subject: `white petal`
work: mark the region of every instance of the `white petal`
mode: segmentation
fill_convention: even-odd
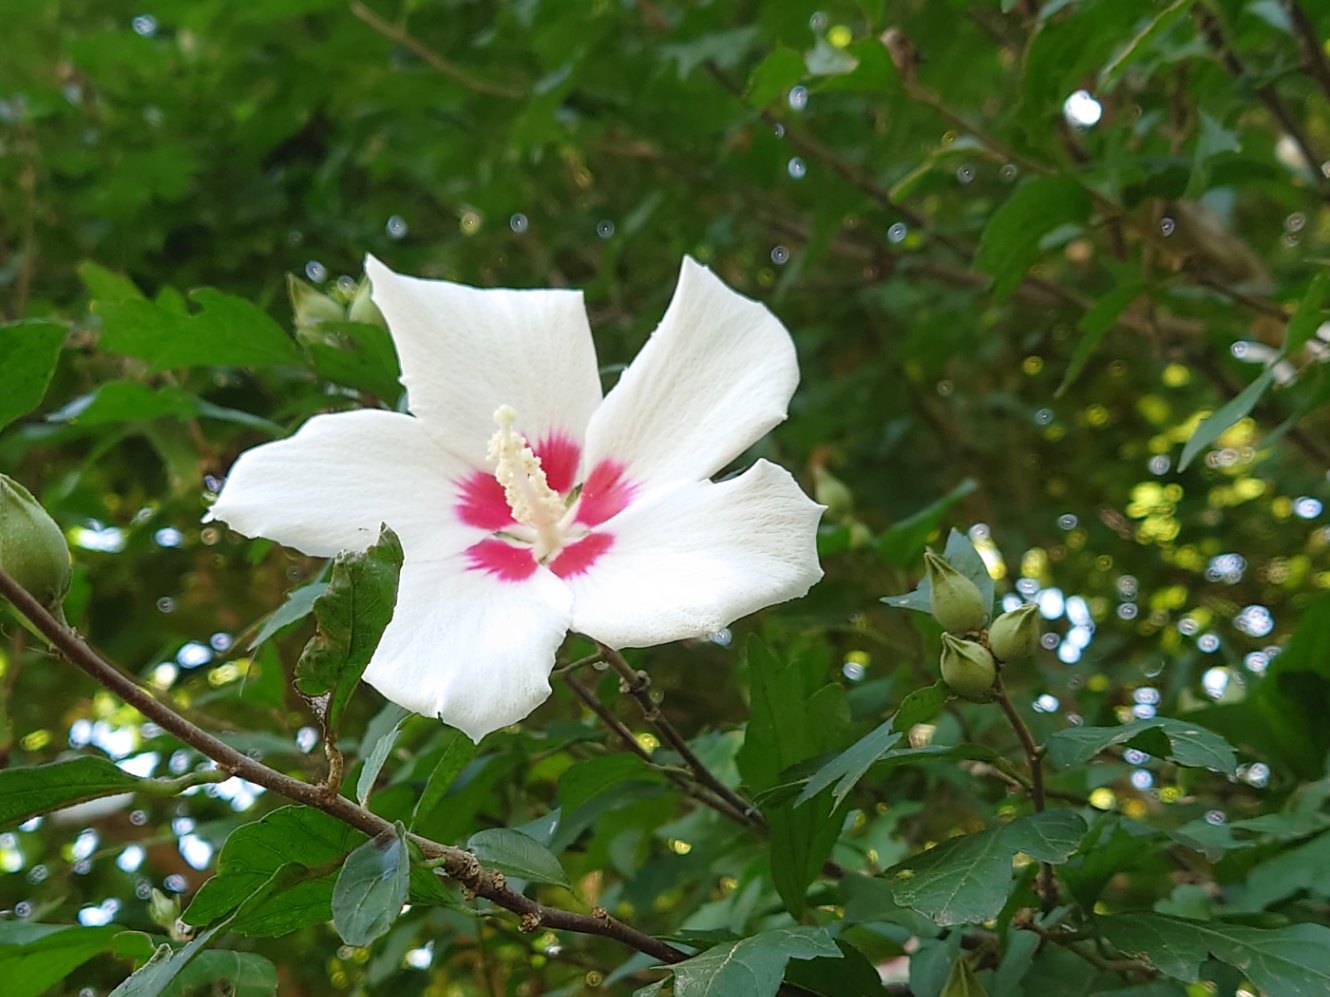
[[[691,482],[661,489],[637,502],[603,525],[602,530],[614,536],[612,546],[582,574],[565,579],[574,596],[573,629],[612,646],[645,646],[709,634],[762,607],[804,595],[822,575],[816,552],[816,526],[824,508],[807,498],[787,470],[761,460],[741,476],[721,483]]]
[[[731,290],[705,266],[685,257],[676,291],[662,322],[596,412],[587,433],[587,468],[607,458],[627,465],[630,480],[660,482],[676,478],[699,480],[712,476],[783,419],[799,378],[793,342],[784,327],[764,306]]]
[[[471,544],[484,532],[463,525],[451,511],[457,489],[454,481],[471,470],[461,460],[441,448],[415,418],[377,409],[314,416],[289,438],[258,446],[239,455],[209,516],[248,536],[268,538],[315,556],[331,556],[348,549],[364,549],[376,539],[384,522],[399,534],[405,549],[417,556],[443,557]]]
[[[408,557],[400,577],[399,595],[394,615],[363,677],[387,698],[422,715],[439,717],[477,741],[489,732],[523,719],[550,695],[549,675],[570,622],[571,597],[566,585],[543,568],[521,582],[504,581],[465,567],[465,557],[456,557],[441,561],[414,562]]]
[[[373,289],[373,299],[385,316],[398,353],[411,411],[427,423],[427,427],[445,445],[479,467],[485,467],[488,442],[497,429],[493,415],[500,405],[509,405],[517,412],[517,430],[535,444],[551,433],[563,433],[580,446],[587,424],[601,397],[594,347],[580,291],[479,289],[453,283],[400,276],[371,256],[365,264]]]

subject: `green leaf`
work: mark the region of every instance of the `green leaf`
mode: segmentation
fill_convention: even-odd
[[[107,796],[134,791],[144,786],[147,781],[128,774],[104,757],[86,756],[42,765],[0,769],[0,828],[12,826],[33,817],[63,807]]]
[[[139,299],[115,301],[98,300],[92,308],[104,325],[99,345],[105,350],[147,360],[153,372],[200,365],[227,365],[246,366],[303,365],[303,357],[292,339],[264,312],[246,300],[209,289],[199,289],[190,296],[203,307],[198,314],[182,316],[161,305]]]
[[[300,587],[291,591],[282,605],[267,618],[246,650],[252,651],[283,629],[304,618],[312,612],[317,599],[327,591],[329,583],[317,581]]]
[[[965,534],[952,528],[942,557],[951,565],[976,584],[987,606],[991,608],[994,595],[994,582],[981,556]],[[931,587],[926,573],[915,590],[904,595],[883,597],[880,601],[895,608],[907,608],[931,614]]]
[[[377,738],[365,760],[357,781],[356,796],[358,805],[365,806],[381,771],[401,731],[402,726],[409,715],[404,710],[392,728]]]
[[[924,939],[937,937],[941,931],[932,921],[910,908],[900,905],[895,898],[893,884],[884,879],[858,874],[850,874],[839,882],[838,887],[845,899],[844,918],[847,924],[858,924],[868,922],[884,922],[902,925],[912,934]]]
[[[307,697],[329,697],[319,711],[328,739],[333,740],[342,715],[393,614],[404,553],[396,535],[385,524],[376,543],[365,551],[340,554],[334,563],[328,589],[315,600],[313,608],[319,629],[303,650],[296,666],[296,688]]]
[[[1026,114],[1043,124],[1047,118],[1060,112],[1063,101],[1085,78],[1100,68],[1118,48],[1124,35],[1132,30],[1142,16],[1152,13],[1151,0],[1084,0],[1077,4],[1042,4],[1039,24],[1027,47],[1024,57],[1023,102]],[[1062,16],[1051,17],[1056,9]]]
[[[1011,877],[1011,861],[1015,851],[1002,847],[1000,831],[987,830],[946,841],[897,867],[894,895],[898,903],[922,913],[939,926],[978,922],[995,916],[1005,903]]]
[[[780,660],[756,638],[747,643],[751,693],[751,715],[737,762],[749,789],[758,794],[782,783],[782,773],[796,765],[843,746],[842,737],[849,727],[843,689],[838,685],[821,687],[823,662],[811,656]],[[769,861],[773,882],[788,910],[797,917],[803,910],[807,888],[828,856],[840,829],[840,820],[828,790],[797,809],[785,797],[761,807],[770,831]]]
[[[1118,727],[1073,727],[1055,732],[1047,741],[1047,756],[1057,767],[1066,768],[1081,765],[1110,746],[1134,742],[1148,731],[1161,730],[1169,743],[1162,751],[1152,744],[1143,749],[1153,754],[1165,754],[1180,765],[1191,767],[1202,767],[1230,775],[1236,772],[1237,763],[1233,748],[1224,738],[1195,724],[1169,717],[1157,717],[1137,720]]]
[[[0,922],[0,979],[5,980],[5,997],[38,997],[96,955],[112,950],[117,935],[126,934],[122,926],[112,925],[92,927],[34,924],[16,921]]]
[[[478,746],[468,736],[454,729],[445,729],[442,735],[444,742],[439,759],[430,774],[413,810],[411,823],[413,827],[416,821],[428,816],[448,791],[467,764],[474,758]]]
[[[1091,211],[1090,195],[1079,182],[1064,177],[1036,178],[1025,184],[1006,202],[993,213],[981,237],[974,263],[974,268],[993,276],[991,292],[996,300],[1003,301],[1016,290],[1030,266],[1040,255],[1039,243],[1043,236],[1061,225],[1085,223]]]
[[[385,831],[357,848],[347,857],[337,878],[332,897],[333,925],[345,943],[354,946],[369,945],[388,931],[399,916],[408,896],[410,865],[405,828],[399,820],[393,830]]]
[[[886,874],[892,881],[896,901],[927,916],[939,926],[981,922],[997,916],[1005,904],[1011,888],[1013,859],[1018,851],[1042,861],[1061,863],[1072,853],[1085,830],[1084,821],[1072,811],[1047,811],[1017,820],[1002,828],[986,830],[952,839],[902,863]]]
[[[163,997],[186,997],[211,984],[224,983],[229,989],[216,988],[231,997],[276,997],[278,984],[277,969],[269,959],[256,953],[225,950],[206,950],[198,953],[164,992]]]
[[[1174,0],[1174,2],[1150,20],[1114,58],[1104,65],[1099,75],[1099,82],[1101,87],[1115,80],[1132,64],[1148,51],[1153,42],[1165,32],[1183,16],[1196,0]]]
[[[311,807],[291,806],[275,810],[259,821],[243,825],[229,835],[218,857],[218,874],[203,885],[182,917],[188,925],[204,926],[232,912],[259,889],[283,864],[299,862],[312,867],[333,863],[366,840],[366,835]],[[234,922],[234,929],[252,935],[280,935],[297,928],[331,919],[332,873],[320,878],[299,882],[289,890],[271,897],[264,908],[251,911]]]
[[[1085,365],[1126,308],[1147,289],[1143,282],[1130,282],[1117,287],[1100,298],[1087,310],[1078,323],[1082,335],[1075,348],[1061,383],[1055,392],[1055,397],[1061,397],[1081,373]]]
[[[908,734],[909,730],[918,724],[929,722],[940,713],[951,693],[944,681],[940,680],[933,685],[917,689],[906,696],[892,718],[892,729],[903,734]]]
[[[63,422],[84,427],[124,421],[151,419],[165,416],[186,417],[198,415],[198,407],[188,395],[178,390],[157,391],[137,381],[109,381],[91,393],[81,396],[47,417],[50,422]]]
[[[623,784],[635,782],[664,783],[665,778],[635,754],[627,752],[593,758],[574,764],[561,775],[558,784],[558,798],[564,813],[571,813],[585,804]]]
[[[1202,111],[1199,115],[1199,130],[1194,146],[1191,172],[1184,196],[1195,199],[1202,196],[1210,186],[1210,160],[1221,153],[1241,151],[1241,145],[1236,134],[1221,125]]]
[[[889,720],[861,739],[854,745],[821,767],[812,777],[795,801],[795,806],[801,805],[836,782],[834,794],[835,805],[840,806],[850,791],[879,757],[900,740],[903,735],[893,727],[893,721]]]
[[[45,319],[30,319],[0,324],[0,382],[6,386],[0,397],[0,430],[41,404],[56,367],[67,332],[65,324]]]
[[[129,277],[106,268],[90,260],[86,260],[77,267],[78,275],[93,299],[117,302],[132,299],[144,300],[144,295]]]
[[[1289,323],[1283,348],[1281,352],[1285,356],[1296,359],[1303,346],[1314,336],[1323,319],[1322,309],[1327,291],[1330,287],[1330,271],[1322,270],[1316,274]]]
[[[780,987],[786,963],[791,959],[840,958],[841,952],[823,927],[787,927],[768,930],[734,943],[717,946],[687,960],[673,965],[675,997],[772,997]]]
[[[975,490],[977,485],[974,479],[967,478],[944,495],[929,505],[908,517],[894,524],[880,535],[875,543],[876,552],[887,561],[903,569],[913,569],[922,557],[928,539],[938,528],[943,518],[952,506]]]
[[[785,981],[822,997],[883,997],[882,981],[873,963],[860,951],[839,938],[836,943],[841,954],[836,958],[821,956],[808,960],[794,960],[785,966]]]
[[[988,997],[987,991],[979,982],[969,964],[968,957],[965,953],[957,954],[939,997]]]
[[[394,406],[402,392],[399,362],[392,339],[386,330],[376,325],[351,322],[324,322],[319,324],[314,335],[306,338],[304,344],[316,373],[327,380],[368,393],[389,406]]]
[[[1124,953],[1147,962],[1166,975],[1189,983],[1198,980],[1201,966],[1211,956],[1240,970],[1260,991],[1280,997],[1318,997],[1330,992],[1330,927],[1305,922],[1271,930],[1211,921],[1201,922],[1147,912],[1099,918],[1097,922],[1106,940]]]
[[[186,946],[175,950],[165,944],[159,947],[151,959],[112,991],[110,997],[158,997],[172,989],[189,966],[218,935],[264,907],[274,898],[287,894],[301,883],[309,875],[309,869],[298,863],[284,863],[279,866],[246,897],[231,916],[195,936]]]
[[[1246,417],[1275,378],[1272,367],[1265,370],[1262,374],[1235,397],[1200,423],[1184,447],[1179,464],[1179,470],[1185,470],[1195,457],[1237,422]]]
[[[1002,831],[1004,844],[1026,854],[1037,861],[1060,864],[1066,861],[1077,849],[1087,830],[1086,823],[1080,815],[1070,810],[1049,810],[1013,821]]]
[[[533,881],[569,887],[566,875],[556,856],[533,838],[519,831],[506,828],[494,828],[481,831],[471,837],[466,846],[481,862],[506,874]]]
[[[805,66],[803,56],[789,48],[778,46],[769,53],[750,73],[744,93],[744,100],[751,106],[761,109],[765,108],[802,80],[805,72]]]

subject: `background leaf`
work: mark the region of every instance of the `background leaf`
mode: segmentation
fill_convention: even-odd
[[[0,378],[7,387],[0,404],[0,430],[41,404],[56,367],[67,330],[63,323],[41,319],[31,319],[0,324]]]
[[[387,831],[362,844],[348,855],[338,875],[332,896],[333,921],[338,933],[347,945],[367,946],[391,929],[407,900],[410,868],[405,827],[398,821],[395,832]]]

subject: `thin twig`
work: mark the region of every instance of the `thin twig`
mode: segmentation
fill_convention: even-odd
[[[526,90],[509,87],[476,77],[444,58],[405,30],[382,19],[358,0],[349,6],[353,14],[384,37],[406,48],[439,73],[447,76],[473,92],[510,99],[521,99],[528,95]]]
[[[641,705],[646,720],[659,734],[662,740],[683,759],[684,763],[696,780],[746,817],[749,824],[766,826],[754,804],[740,796],[721,782],[696,755],[650,697],[650,679],[645,672],[634,670],[618,651],[598,644],[605,661],[621,676],[623,688]]]
[[[54,651],[183,743],[213,760],[223,771],[263,787],[294,802],[313,807],[372,837],[393,830],[393,824],[342,796],[325,794],[324,787],[299,781],[246,756],[181,716],[101,655],[74,630],[59,621],[5,571],[0,568],[0,594],[50,642]],[[409,837],[434,864],[462,885],[467,895],[482,897],[520,916],[523,930],[562,930],[607,937],[671,965],[688,957],[686,953],[614,918],[598,906],[588,916],[548,907],[508,888],[503,874],[484,868],[471,852],[414,835]]]
[[[1280,0],[1287,17],[1293,34],[1302,55],[1304,70],[1319,86],[1328,99],[1330,96],[1330,60],[1328,60],[1311,22],[1296,0]]]
[[[564,681],[620,740],[630,750],[654,769],[661,772],[684,793],[732,820],[740,824],[758,829],[752,817],[704,788],[694,784],[680,771],[656,764],[649,753],[638,741],[629,729],[604,706],[594,693],[570,674],[564,674]]]
[[[1084,935],[1050,930],[1039,925],[1029,916],[1017,916],[1012,923],[1014,927],[1035,933],[1042,939],[1065,948],[1074,953],[1097,968],[1104,971],[1136,974],[1148,979],[1156,978],[1159,974],[1155,968],[1144,962],[1133,959],[1113,959],[1104,957],[1090,947],[1079,944]]]
[[[882,206],[896,213],[915,228],[928,234],[930,238],[967,260],[973,255],[971,248],[945,234],[931,230],[929,220],[913,209],[896,201],[888,190],[877,183],[863,171],[832,150],[784,123],[768,111],[762,109],[758,114],[767,126],[783,128],[785,141],[795,150],[821,163]],[[742,96],[743,88],[711,59],[704,64],[711,76],[725,89],[738,98]]]
[[[1263,83],[1254,85],[1254,93],[1283,130],[1292,138],[1304,158],[1322,196],[1330,201],[1330,190],[1326,186],[1326,178],[1319,169],[1322,159],[1312,148],[1304,131],[1285,106],[1272,84]],[[1192,14],[1202,38],[1215,53],[1222,66],[1237,80],[1254,82],[1247,69],[1228,43],[1218,19],[1212,11],[1199,2],[1192,9]]]
[[[737,813],[746,825],[765,837],[769,832],[768,826],[757,806],[723,784],[696,755],[650,697],[650,678],[645,672],[632,669],[620,653],[603,645],[597,644],[605,660],[620,675],[623,689],[637,701],[647,721],[660,736],[661,740],[678,753],[697,782],[711,791]],[[841,879],[847,874],[845,869],[829,858],[822,866],[822,874],[832,879]]]

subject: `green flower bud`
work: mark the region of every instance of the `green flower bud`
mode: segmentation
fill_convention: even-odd
[[[945,632],[942,637],[941,673],[943,679],[952,690],[966,699],[979,700],[986,698],[996,679],[996,664],[993,656],[988,649],[976,642],[955,637]]]
[[[348,309],[348,317],[350,321],[360,323],[377,325],[381,328],[386,328],[386,322],[382,314],[371,298],[371,286],[368,278],[362,278]]]
[[[1041,633],[1038,608],[1035,603],[1027,603],[1012,611],[1002,614],[990,625],[988,633],[990,649],[1000,661],[1007,662],[1030,656],[1039,646]]]
[[[817,502],[827,507],[826,515],[827,521],[838,522],[851,515],[853,507],[853,494],[845,484],[820,465],[816,465],[813,469],[814,497]]]
[[[979,631],[987,620],[988,614],[984,599],[976,584],[941,558],[929,551],[925,553],[925,561],[930,587],[930,602],[932,615],[944,630],[953,633],[969,633]]]
[[[294,275],[288,274],[288,291],[294,313],[296,325],[301,327],[314,325],[323,321],[344,321],[346,317],[346,309],[341,304]]]
[[[61,529],[26,488],[7,476],[0,473],[0,566],[44,606],[58,617],[62,617],[60,606],[69,588],[72,576],[72,563],[69,549]]]
[[[180,915],[180,899],[174,895],[169,897],[160,890],[153,888],[150,896],[148,913],[151,920],[158,925],[169,931],[175,928]]]

